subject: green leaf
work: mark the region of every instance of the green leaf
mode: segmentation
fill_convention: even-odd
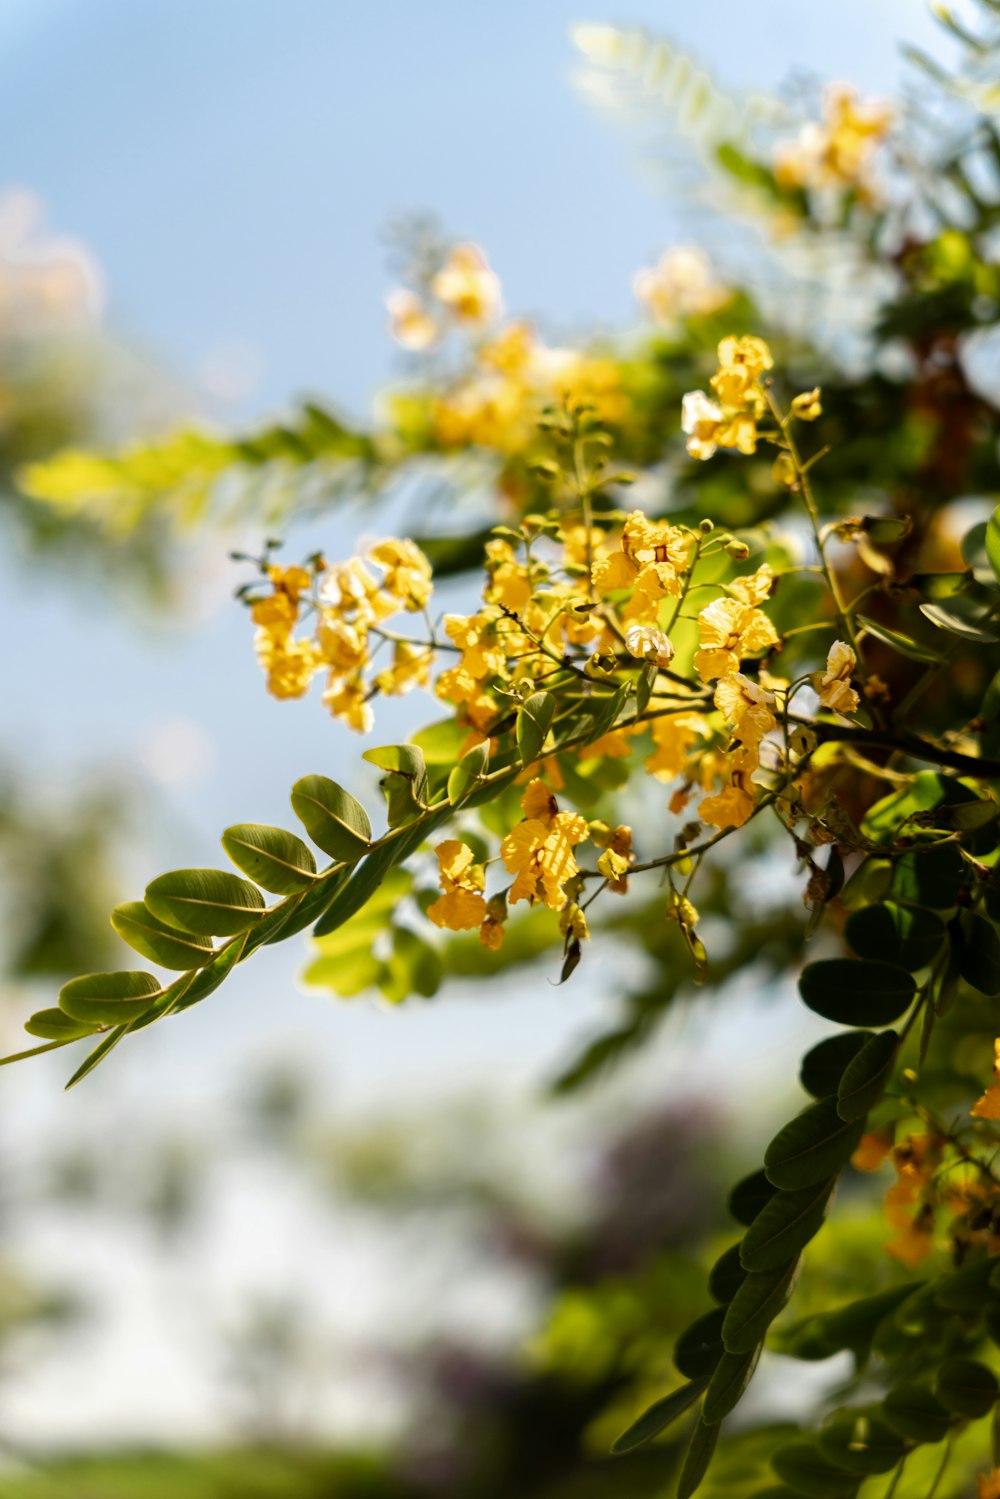
[[[49,1041],[44,1044],[12,1054],[0,1057],[0,1067],[5,1066],[35,1057],[63,1047],[72,1043],[73,1038],[68,1038]]]
[[[906,854],[896,861],[893,889],[898,899],[935,910],[949,910],[957,904],[959,893],[968,880],[968,867],[956,843],[943,843]]]
[[[817,1099],[836,1094],[846,1067],[861,1050],[874,1033],[862,1030],[837,1034],[817,1044],[803,1058],[799,1076],[801,1084],[806,1091]]]
[[[677,1499],[690,1499],[699,1487],[711,1461],[718,1439],[720,1429],[718,1424],[710,1424],[702,1418],[692,1432],[676,1491]]]
[[[855,617],[859,625],[871,636],[889,646],[903,656],[919,662],[936,664],[944,661],[941,653],[898,632],[891,630],[866,616],[859,614]]]
[[[223,848],[234,864],[265,890],[279,895],[289,895],[311,887],[315,883],[316,865],[312,853],[297,836],[280,828],[255,824],[240,824],[229,827],[222,835]]]
[[[486,774],[489,759],[490,745],[488,740],[475,746],[462,757],[450,772],[447,782],[447,795],[452,804],[460,803],[468,792],[478,785]]]
[[[983,644],[991,644],[1000,641],[1000,637],[992,626],[985,623],[990,611],[975,601],[960,595],[950,599],[947,605],[939,603],[924,603],[919,606],[921,613],[938,627],[960,638]]]
[[[252,939],[251,934],[245,933],[239,935],[219,951],[214,959],[196,974],[192,983],[182,993],[173,1007],[179,1012],[187,1009],[200,1002],[220,987],[234,967],[246,954]]]
[[[708,1289],[713,1298],[723,1304],[729,1303],[745,1280],[748,1273],[741,1260],[741,1251],[742,1243],[736,1243],[723,1253],[711,1268],[708,1280]]]
[[[639,671],[636,681],[636,712],[639,717],[646,711],[654,688],[656,683],[659,670],[656,661],[651,661],[644,664]]]
[[[229,936],[245,930],[257,922],[264,912],[264,900],[258,889],[229,872],[210,869],[185,869],[167,873],[156,878],[146,888],[145,903],[155,916],[170,926],[205,936]]]
[[[882,1402],[882,1415],[886,1424],[906,1440],[915,1443],[936,1443],[945,1437],[954,1419],[943,1407],[929,1388],[909,1381],[899,1385],[888,1393]]]
[[[317,847],[337,861],[354,862],[370,847],[371,825],[364,807],[337,783],[322,775],[308,775],[296,781],[291,791],[291,804],[296,815]]]
[[[728,1207],[731,1214],[737,1222],[744,1226],[750,1226],[778,1189],[768,1178],[764,1170],[760,1169],[744,1178],[733,1187],[728,1200]]]
[[[914,1001],[915,985],[912,975],[901,968],[886,962],[834,958],[808,964],[799,976],[799,992],[806,1006],[818,1014],[836,1023],[855,1026],[878,1027],[892,1023],[901,1017]]]
[[[551,693],[539,692],[530,696],[522,705],[517,715],[516,738],[522,764],[526,766],[532,764],[539,756],[551,726],[555,707],[555,699]]]
[[[963,940],[959,957],[959,970],[963,979],[980,993],[988,997],[994,997],[1000,993],[1000,938],[994,925],[983,916],[971,912],[965,914],[962,921]]]
[[[993,1270],[999,1264],[994,1257],[983,1257],[949,1275],[942,1277],[932,1284],[932,1295],[935,1305],[951,1311],[967,1313],[978,1313],[982,1308],[985,1300],[989,1299],[987,1290]]]
[[[209,962],[214,955],[215,950],[210,938],[199,937],[170,926],[159,920],[141,900],[118,905],[111,914],[111,925],[124,941],[143,956],[165,968],[176,970],[189,970]]]
[[[837,1467],[860,1477],[888,1473],[896,1467],[909,1448],[895,1430],[882,1420],[880,1413],[864,1410],[838,1412],[818,1433],[817,1444],[821,1454]]]
[[[749,1274],[728,1306],[722,1331],[724,1345],[728,1353],[749,1353],[762,1342],[771,1323],[788,1302],[798,1261],[797,1253],[792,1259],[772,1270]]]
[[[837,1110],[842,1120],[862,1119],[880,1099],[894,1072],[899,1045],[899,1037],[895,1031],[887,1030],[872,1037],[848,1066],[838,1089]]]
[[[130,1030],[130,1025],[119,1025],[105,1037],[76,1070],[65,1085],[65,1090],[69,1091],[91,1073]]]
[[[83,1038],[94,1033],[97,1027],[95,1023],[75,1020],[58,1008],[49,1008],[33,1014],[25,1024],[25,1029],[28,1034],[49,1041],[70,1041]]]
[[[440,952],[420,936],[406,927],[396,926],[393,930],[393,948],[385,966],[385,972],[378,982],[382,995],[392,1003],[400,1003],[413,994],[429,999],[438,991],[443,975],[443,966]]]
[[[151,974],[144,971],[123,971],[79,976],[65,984],[59,994],[59,1008],[71,1019],[94,1025],[127,1023],[148,1011],[162,991],[160,982]]]
[[[810,1499],[848,1499],[857,1491],[859,1480],[830,1462],[823,1454],[816,1442],[804,1440],[791,1443],[775,1452],[771,1459],[775,1473],[798,1493]]]
[[[986,525],[985,538],[985,550],[995,578],[1000,582],[1000,507],[996,507]]]
[[[377,844],[338,892],[323,916],[318,920],[314,928],[314,935],[319,938],[337,929],[364,906],[381,884],[388,872],[415,851],[426,838],[452,814],[450,806],[433,816],[423,818],[420,823]]]
[[[854,1151],[863,1133],[864,1121],[843,1121],[837,1112],[836,1099],[828,1098],[816,1102],[783,1127],[770,1143],[765,1154],[765,1169],[769,1179],[775,1186],[785,1189],[800,1189],[826,1180],[844,1165]]]
[[[363,758],[387,772],[379,782],[387,803],[389,827],[396,828],[412,820],[425,810],[427,801],[427,771],[422,751],[412,743],[374,748],[363,753]]]
[[[926,910],[915,910],[887,900],[858,910],[850,915],[845,926],[845,936],[853,951],[862,959],[887,962],[914,973],[933,962],[945,940],[945,927],[940,918]]]
[[[683,1332],[676,1341],[673,1352],[673,1360],[678,1371],[688,1379],[695,1380],[710,1377],[725,1351],[721,1331],[726,1313],[725,1308],[717,1307],[700,1317]]]
[[[923,1282],[910,1282],[852,1302],[834,1311],[813,1316],[794,1330],[788,1341],[799,1357],[826,1357],[847,1348],[862,1358],[883,1322],[923,1286]],[[796,1345],[800,1334],[806,1334],[817,1351],[808,1354],[797,1352]]]
[[[975,1420],[988,1414],[1000,1395],[1000,1387],[993,1371],[980,1362],[962,1357],[947,1358],[939,1369],[935,1385],[935,1393],[941,1404],[956,1415]]]
[[[669,1426],[699,1399],[707,1384],[707,1380],[689,1382],[653,1404],[612,1443],[610,1450],[612,1454],[619,1455],[636,1449],[645,1445]]]
[[[809,1187],[793,1191],[778,1191],[766,1205],[750,1227],[742,1243],[741,1260],[746,1269],[757,1273],[777,1270],[800,1252],[819,1230],[825,1218],[836,1179],[832,1177]]]
[[[739,1402],[755,1370],[761,1350],[759,1345],[750,1351],[742,1353],[725,1352],[717,1365],[706,1392],[703,1410],[703,1421],[712,1424],[720,1422]]]

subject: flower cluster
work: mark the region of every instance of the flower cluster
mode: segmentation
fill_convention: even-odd
[[[266,573],[272,592],[252,602],[252,617],[258,628],[255,641],[257,657],[266,674],[269,690],[279,698],[304,697],[316,673],[325,669],[329,675],[323,701],[332,714],[360,732],[367,732],[373,724],[368,700],[372,689],[362,675],[372,656],[372,636],[381,644],[391,641],[382,625],[396,613],[424,611],[432,594],[431,564],[413,541],[390,538],[371,545],[366,554],[330,566],[321,558],[314,559],[313,568],[267,566]],[[377,675],[377,690],[387,694],[400,694],[428,680],[430,654],[401,639],[394,640],[392,663]],[[292,633],[306,605],[315,624],[313,637],[296,638]]]
[[[453,246],[432,278],[424,295],[407,288],[395,288],[386,298],[392,336],[403,347],[412,351],[425,350],[438,341],[450,326],[465,328],[481,328],[495,321],[500,312],[501,290],[499,280],[480,247],[472,243],[458,243]]]
[[[730,336],[722,340],[718,347],[719,368],[710,380],[716,399],[711,399],[701,391],[690,392],[684,396],[682,406],[682,429],[688,435],[687,451],[694,457],[704,461],[711,458],[720,447],[732,448],[749,455],[755,453],[757,441],[757,422],[766,410],[766,401],[760,382],[763,375],[773,367],[773,358],[767,344],[758,337],[749,335],[741,337]]]
[[[832,84],[823,91],[822,121],[805,123],[796,139],[779,145],[775,160],[775,176],[780,185],[793,188],[830,189],[855,189],[863,196],[869,196],[872,159],[877,148],[888,132],[893,114],[887,106],[876,103],[859,103],[855,89],[848,85]]]
[[[669,326],[683,318],[709,315],[723,308],[732,298],[731,291],[713,278],[709,261],[702,251],[696,248],[674,247],[664,252],[655,266],[637,271],[633,283],[636,296],[656,322]]]

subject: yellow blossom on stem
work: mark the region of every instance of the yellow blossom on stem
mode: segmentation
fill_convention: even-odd
[[[415,543],[407,539],[387,538],[371,546],[368,556],[383,569],[382,590],[408,611],[417,611],[426,607],[432,594],[432,570],[429,560]]]
[[[850,678],[857,665],[856,655],[852,648],[843,641],[835,641],[829,650],[825,672],[817,675],[816,686],[821,706],[846,714],[857,710],[860,695],[850,685]]]
[[[763,737],[778,726],[773,710],[776,697],[740,672],[720,678],[714,696],[714,703],[731,726],[744,751],[743,764],[747,770],[755,769],[759,759],[759,745]]]
[[[422,298],[414,292],[404,288],[397,288],[386,296],[386,305],[390,315],[390,334],[401,347],[411,351],[422,351],[435,342],[438,331],[435,321]]]
[[[380,691],[387,695],[403,695],[414,687],[427,685],[434,652],[423,645],[414,645],[406,641],[396,641],[394,645],[392,665],[377,675],[376,683]]]
[[[713,601],[699,612],[698,621],[702,648],[696,654],[693,664],[704,682],[738,672],[741,659],[758,655],[778,644],[778,636],[770,619],[755,606],[742,603],[739,599],[722,597]]]
[[[973,1117],[994,1121],[1000,1120],[1000,1037],[994,1043],[995,1056],[994,1061],[994,1080],[972,1108],[971,1113]]]
[[[982,1474],[977,1477],[976,1499],[1000,1499],[1000,1467],[996,1467],[988,1474]]]
[[[890,1136],[881,1132],[872,1132],[863,1135],[851,1158],[851,1163],[857,1171],[868,1173],[879,1169],[892,1151],[892,1141]]]
[[[517,875],[508,896],[512,905],[525,898],[532,904],[542,901],[553,910],[561,911],[567,899],[563,886],[579,872],[572,849],[588,837],[588,825],[580,815],[559,811],[551,791],[537,778],[526,787],[521,804],[526,817],[506,835],[501,844],[501,856],[508,872]]]
[[[350,678],[331,676],[329,684],[323,695],[323,702],[332,716],[340,720],[358,733],[369,733],[373,725],[374,716],[368,701],[368,693],[362,679],[360,675]]]
[[[255,638],[255,649],[258,661],[267,676],[268,690],[279,699],[300,698],[306,694],[317,670],[323,664],[311,641],[277,636],[268,629],[258,629]]]
[[[743,826],[752,814],[754,807],[754,797],[734,781],[720,791],[703,799],[698,808],[698,814],[703,822],[721,829]]]
[[[636,296],[657,322],[668,324],[680,317],[707,315],[719,309],[731,300],[731,292],[713,279],[708,259],[700,249],[676,247],[664,251],[656,265],[636,273],[633,284]]]
[[[459,323],[479,325],[493,321],[500,309],[500,282],[488,263],[485,254],[476,244],[461,243],[453,246],[432,283],[433,293]]]
[[[361,669],[366,663],[368,656],[368,636],[366,626],[351,624],[333,611],[323,611],[316,634],[316,643],[322,659],[337,675],[348,675]]]
[[[653,719],[649,726],[655,747],[654,751],[644,762],[647,771],[661,780],[666,781],[674,779],[686,770],[692,749],[698,739],[707,736],[709,730],[707,722],[702,715],[689,712],[678,712]]]
[[[711,378],[710,383],[723,407],[737,409],[748,405],[755,415],[760,415],[766,406],[758,386],[760,377],[773,367],[773,356],[764,340],[752,335],[739,337],[731,335],[721,341],[718,347],[719,371]]]
[[[456,931],[469,930],[480,926],[488,917],[487,903],[483,893],[485,878],[482,866],[475,863],[475,856],[472,849],[461,841],[452,839],[442,842],[435,850],[438,861],[440,882],[443,894],[427,908],[427,916],[437,926]]]
[[[809,391],[801,393],[793,398],[791,405],[791,413],[800,420],[809,422],[815,420],[822,414],[821,397],[821,390],[816,387]]]

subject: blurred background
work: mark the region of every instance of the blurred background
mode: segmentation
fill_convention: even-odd
[[[485,6],[308,0],[3,0],[0,16],[0,474],[0,615],[5,646],[0,744],[0,914],[4,1052],[18,1049],[24,1016],[51,1000],[62,974],[119,962],[105,913],[164,867],[216,862],[215,833],[234,821],[282,822],[287,785],[307,771],[357,779],[357,741],[311,706],[264,697],[227,549],[260,543],[260,525],[191,539],[179,574],[164,582],[155,555],[105,554],[29,513],[5,483],[17,462],[93,436],[123,440],[195,417],[225,428],[275,414],[293,397],[317,395],[361,421],[402,366],[385,328],[393,224],[418,211],[487,247],[507,304],[562,340],[638,323],[631,276],[668,245],[700,239],[755,281],[753,233],[723,242],[675,169],[656,117],[631,116],[596,87],[570,37],[580,20],[648,27],[701,58],[725,87],[751,92],[840,77],[883,97],[899,85],[901,43],[940,45],[926,10],[913,0],[695,7],[638,1],[586,16],[565,0]],[[93,1080],[64,1095],[65,1059],[46,1057],[0,1073],[0,1489],[16,1496],[154,1494],[600,1494],[610,1480],[595,1459],[615,1430],[593,1420],[684,1312],[692,1250],[720,1229],[724,1187],[788,1109],[769,1080],[813,1035],[806,1012],[762,982],[752,1034],[731,1027],[725,1005],[674,1010],[643,1056],[569,1101],[548,1101],[549,1085],[611,1013],[622,961],[596,958],[578,984],[556,989],[547,968],[487,987],[452,982],[433,1005],[331,1000],[296,984],[296,954],[276,947],[182,1026],[150,1029]],[[372,524],[361,505],[301,527],[296,541],[345,556]],[[745,1102],[756,1101],[760,1139],[733,1123]],[[709,1048],[730,1081],[721,1091],[699,1061]]]

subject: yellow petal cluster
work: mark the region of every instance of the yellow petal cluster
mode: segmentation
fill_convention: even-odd
[[[778,644],[778,635],[770,619],[755,604],[745,603],[739,598],[721,597],[713,601],[699,612],[698,622],[701,647],[694,657],[695,668],[703,681],[708,682],[738,672],[741,660],[760,655]]]
[[[888,131],[892,121],[892,112],[887,106],[877,103],[861,103],[851,85],[836,83],[823,91],[822,120],[807,122],[795,140],[780,145],[775,156],[775,176],[783,187],[817,189],[857,189],[863,197],[871,194],[870,175],[874,153]]]
[[[664,251],[656,265],[636,273],[633,284],[636,297],[658,323],[669,325],[681,318],[708,315],[718,310],[731,300],[732,293],[714,279],[708,259],[700,249],[686,247],[675,247]]]
[[[444,841],[436,847],[442,896],[427,908],[427,916],[435,925],[455,931],[470,930],[480,926],[488,916],[487,902],[484,896],[485,880],[483,867],[476,863],[473,850],[463,842],[453,839]]]
[[[541,780],[536,778],[527,787],[521,801],[524,818],[503,838],[500,851],[506,870],[516,876],[509,894],[510,905],[526,899],[532,905],[541,902],[556,911],[561,911],[568,900],[564,885],[580,871],[572,850],[588,837],[588,826],[584,817],[558,810],[555,798]]]
[[[976,1102],[971,1111],[973,1117],[994,1121],[1000,1120],[1000,1037],[995,1042],[994,1080]]]
[[[845,714],[854,712],[859,704],[859,694],[849,683],[857,664],[856,655],[852,648],[844,642],[836,640],[830,648],[825,671],[817,676],[815,684],[821,706]]]
[[[757,441],[757,422],[767,407],[760,381],[764,374],[773,367],[773,358],[767,344],[758,337],[729,335],[718,344],[719,368],[709,381],[717,399],[711,399],[699,390],[687,393],[682,400],[682,428],[688,437],[687,447],[690,455],[702,461],[711,458],[719,447],[735,449],[747,455],[755,453]]]

